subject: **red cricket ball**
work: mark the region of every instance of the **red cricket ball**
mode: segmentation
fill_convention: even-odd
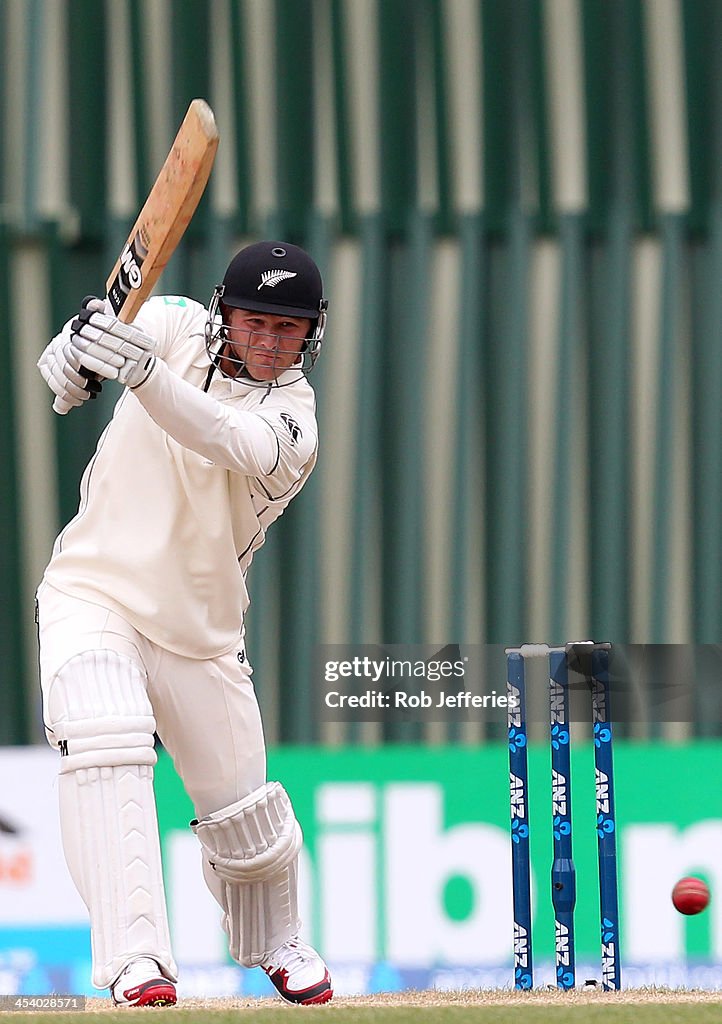
[[[693,877],[684,877],[677,882],[672,891],[672,901],[676,909],[681,913],[687,915],[697,914],[706,908],[710,900],[710,893],[707,884],[701,879]]]

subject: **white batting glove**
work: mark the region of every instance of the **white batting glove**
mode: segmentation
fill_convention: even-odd
[[[78,407],[89,399],[94,399],[101,390],[102,383],[91,377],[81,364],[69,338],[60,334],[55,337],[44,350],[37,364],[43,378],[55,395],[53,410],[63,416],[74,407]]]
[[[144,384],[154,369],[156,340],[130,324],[125,324],[105,312],[107,307],[103,300],[92,297],[84,300],[84,307],[72,323],[71,342],[83,367],[103,378],[116,380],[132,389]]]

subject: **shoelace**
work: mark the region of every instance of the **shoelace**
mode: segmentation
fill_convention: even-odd
[[[306,944],[296,941],[292,941],[283,945],[277,949],[270,955],[268,959],[271,964],[271,969],[283,968],[288,969],[296,963],[302,966],[313,961],[316,955]]]
[[[148,978],[161,975],[159,964],[151,958],[147,957],[139,957],[132,961],[124,970],[112,986],[112,991],[120,994],[129,987],[129,977],[139,970],[147,971]]]

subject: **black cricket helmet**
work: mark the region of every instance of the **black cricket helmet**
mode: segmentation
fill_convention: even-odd
[[[319,354],[325,330],[327,302],[323,297],[323,285],[319,269],[307,252],[298,246],[283,241],[262,241],[246,247],[238,252],[230,262],[221,284],[215,288],[210,304],[206,332],[206,346],[212,359],[216,359],[218,348],[213,343],[226,341],[224,306],[282,316],[310,318],[312,324],[302,352],[300,368],[304,374],[310,372]]]

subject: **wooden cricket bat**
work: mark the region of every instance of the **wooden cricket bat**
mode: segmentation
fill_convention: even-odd
[[[212,110],[203,99],[193,99],[169,153],[106,283],[107,296],[118,319],[131,324],[143,303],[148,297],[190,222],[206,186],[218,147],[219,135]]]

